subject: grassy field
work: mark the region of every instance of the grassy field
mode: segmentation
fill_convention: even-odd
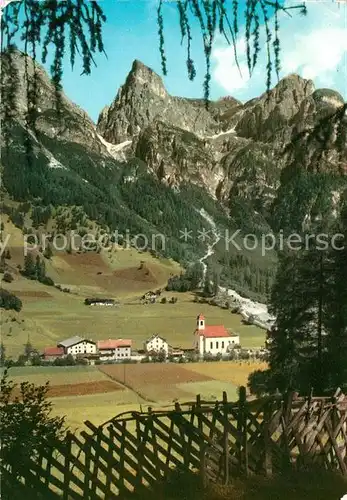
[[[207,362],[197,363],[189,363],[189,370],[194,371],[224,382],[230,382],[236,386],[247,386],[247,381],[249,374],[256,370],[265,370],[268,365],[264,362],[253,362],[249,361],[245,362],[229,361],[231,362],[205,363]]]
[[[49,381],[51,385],[58,385],[84,383],[104,381],[109,379],[108,377],[94,366],[74,366],[68,367],[42,366],[34,367],[28,366],[26,367],[11,367],[8,371],[9,376],[15,383],[19,383],[25,381],[36,384],[43,384]]]
[[[84,426],[84,421],[89,420],[97,426],[113,418],[114,416],[124,412],[135,411],[147,410],[148,404],[140,398],[133,392],[129,390],[123,391],[119,391],[100,394],[93,394],[74,397],[67,396],[52,399],[53,405],[53,415],[66,416],[66,423],[70,430],[83,430]]]
[[[74,429],[83,427],[83,422],[87,419],[98,425],[125,411],[147,410],[148,406],[154,408],[171,408],[177,399],[182,403],[194,400],[197,394],[201,395],[202,399],[211,400],[221,399],[223,390],[227,392],[228,400],[237,400],[237,386],[246,383],[247,375],[256,368],[264,368],[265,364],[225,362],[205,362],[188,364],[147,364],[62,367],[15,367],[9,369],[9,376],[16,383],[27,381],[39,385],[49,381],[52,392],[50,393],[54,414],[66,416],[68,426]]]
[[[177,387],[180,390],[188,393],[192,395],[192,399],[194,400],[196,395],[199,394],[203,400],[211,401],[218,400],[222,399],[223,390],[227,393],[228,400],[232,401],[236,401],[238,397],[237,387],[232,383],[219,380],[209,380],[211,381],[194,382],[190,382],[178,384]]]
[[[9,356],[17,356],[23,351],[23,347],[29,336],[32,344],[38,349],[53,345],[65,338],[76,335],[85,336],[93,340],[112,338],[133,338],[135,348],[142,348],[145,339],[155,333],[165,337],[169,343],[187,348],[192,347],[196,317],[201,311],[205,315],[207,324],[223,324],[232,331],[239,334],[243,347],[258,347],[263,345],[265,340],[265,331],[252,325],[244,325],[240,316],[214,306],[194,303],[191,294],[165,294],[169,297],[176,295],[178,299],[177,304],[155,304],[141,305],[138,300],[132,303],[124,298],[119,306],[111,308],[93,308],[84,305],[84,296],[63,293],[56,289],[27,280],[22,279],[10,284],[7,288],[14,290],[23,299],[22,313],[4,312],[1,319],[3,340]]]
[[[53,287],[46,286],[36,281],[23,278],[16,267],[24,263],[23,233],[5,218],[5,227],[3,236],[11,235],[9,247],[12,259],[5,261],[14,279],[13,283],[3,283],[4,287],[17,295],[23,302],[22,312],[4,311],[0,319],[0,326],[7,356],[17,356],[23,352],[23,347],[29,338],[33,346],[40,350],[47,346],[54,345],[62,339],[75,335],[87,336],[93,340],[122,337],[134,339],[134,348],[142,348],[145,339],[155,333],[167,338],[169,343],[186,347],[192,347],[196,316],[201,312],[205,314],[208,324],[223,324],[232,331],[239,334],[244,347],[258,347],[264,344],[265,332],[257,327],[244,325],[240,317],[217,307],[194,303],[192,294],[166,293],[166,297],[176,296],[179,301],[175,304],[163,304],[141,305],[139,299],[146,291],[164,288],[170,276],[177,274],[182,270],[178,264],[168,259],[155,258],[147,252],[141,252],[131,249],[115,248],[111,251],[79,253],[55,252],[50,260],[45,259],[47,275],[64,288],[68,288],[72,293],[65,293]],[[92,308],[84,305],[84,299],[89,296],[100,296],[120,299],[120,306],[112,308]]]
[[[174,295],[179,301],[175,304],[158,304],[142,305],[139,298],[147,291],[165,287],[169,277],[180,272],[179,265],[167,259],[157,259],[146,253],[118,248],[111,252],[71,254],[56,251],[51,260],[45,260],[47,274],[63,287],[70,289],[70,294],[22,277],[16,266],[23,265],[23,234],[10,223],[5,220],[5,231],[11,234],[10,247],[11,259],[6,262],[15,281],[3,285],[22,299],[23,307],[20,313],[13,311],[1,311],[0,326],[7,357],[16,357],[23,352],[25,343],[29,340],[34,347],[40,351],[70,336],[79,335],[95,340],[111,338],[132,338],[134,348],[142,348],[144,340],[153,334],[162,335],[172,346],[192,347],[197,314],[204,313],[208,325],[222,324],[232,332],[239,334],[243,347],[261,347],[265,340],[265,332],[256,327],[243,324],[240,316],[214,306],[194,303],[192,293],[163,293],[167,300]],[[172,406],[174,400],[186,401],[194,399],[198,392],[205,399],[220,398],[223,390],[227,391],[229,399],[235,398],[238,384],[245,383],[247,373],[253,369],[252,365],[242,368],[226,363],[205,363],[188,365],[128,365],[114,367],[118,372],[111,375],[103,373],[96,367],[43,367],[11,368],[10,375],[17,384],[25,380],[37,384],[44,384],[48,379],[52,388],[50,394],[54,403],[54,411],[59,414],[66,414],[69,426],[82,426],[85,419],[100,423],[123,411],[146,408],[149,404],[154,407]],[[88,296],[100,296],[119,299],[120,305],[111,308],[84,306],[84,299]]]

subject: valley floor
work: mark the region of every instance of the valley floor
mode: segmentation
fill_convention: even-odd
[[[69,293],[64,292],[53,286],[46,286],[37,281],[24,278],[17,269],[24,266],[23,234],[9,221],[5,221],[5,229],[4,236],[11,235],[11,243],[9,247],[11,258],[5,263],[13,278],[12,283],[3,283],[3,286],[21,299],[23,306],[20,314],[13,311],[1,311],[0,326],[7,357],[16,357],[23,352],[23,347],[29,338],[34,348],[40,350],[48,346],[55,346],[57,342],[75,335],[83,336],[95,340],[114,338],[131,338],[135,349],[143,348],[144,341],[154,333],[166,338],[170,345],[191,348],[193,344],[193,335],[197,315],[201,313],[205,314],[207,325],[221,324],[240,336],[242,348],[257,348],[263,346],[265,341],[265,331],[255,326],[243,324],[241,316],[215,306],[196,303],[192,293],[163,292],[162,297],[169,299],[173,296],[177,298],[177,304],[159,303],[143,305],[140,299],[143,294],[151,290],[164,289],[170,277],[179,274],[182,270],[178,263],[168,259],[156,258],[149,253],[118,247],[110,251],[78,253],[57,252],[49,259],[45,259],[46,274]],[[101,297],[113,298],[120,302],[117,307],[92,307],[84,305],[85,297]]]
[[[193,344],[196,317],[201,313],[205,314],[207,325],[220,324],[239,335],[243,348],[259,348],[265,344],[265,331],[253,325],[244,325],[241,316],[219,307],[195,302],[193,293],[162,292],[161,298],[167,298],[167,303],[141,304],[141,296],[151,290],[164,289],[169,277],[181,272],[179,265],[169,260],[154,258],[149,253],[120,249],[112,252],[69,254],[65,252],[57,253],[45,261],[47,274],[68,293],[23,277],[18,270],[19,265],[23,267],[23,249],[20,245],[20,235],[18,230],[9,226],[15,244],[10,248],[11,258],[7,263],[14,278],[12,282],[2,284],[21,299],[23,306],[20,312],[2,310],[0,327],[7,357],[17,358],[24,350],[24,346],[28,340],[38,352],[49,346],[54,346],[62,340],[77,335],[95,340],[125,338],[133,339],[133,349],[142,349],[144,341],[155,333],[165,338],[170,345],[191,348]],[[222,392],[227,391],[229,401],[237,398],[238,385],[246,385],[249,373],[258,368],[265,368],[264,364],[229,362],[209,363],[112,365],[64,367],[34,367],[10,368],[10,376],[16,382],[27,380],[36,384],[44,384],[48,379],[51,387],[49,394],[56,414],[67,416],[67,423],[72,429],[81,428],[86,419],[99,424],[125,411],[162,407],[172,407],[174,401],[193,401],[198,393],[204,399],[212,401],[222,397]],[[104,297],[116,299],[119,304],[112,307],[91,307],[84,304],[85,297]],[[177,298],[177,303],[168,303],[171,297]]]
[[[246,385],[248,376],[254,370],[267,368],[265,363],[223,361],[180,364],[175,363],[153,364],[85,366],[61,367],[13,367],[9,369],[9,376],[17,384],[25,380],[35,384],[43,384],[48,380],[50,385],[49,395],[53,405],[53,413],[57,415],[65,415],[67,425],[71,430],[82,429],[84,420],[89,420],[97,426],[121,413],[129,411],[147,411],[148,407],[170,409],[177,400],[181,403],[196,400],[196,394],[200,394],[203,400],[214,401],[222,398],[223,391],[227,391],[228,401],[238,400],[237,388],[241,385]]]
[[[122,298],[119,306],[111,307],[92,307],[84,305],[85,295],[77,295],[64,293],[52,287],[48,287],[33,281],[19,279],[5,287],[11,290],[23,300],[22,312],[4,311],[1,318],[2,337],[6,348],[6,355],[15,357],[23,352],[23,347],[29,337],[32,345],[37,349],[41,350],[45,347],[54,345],[65,338],[76,335],[85,336],[93,340],[113,338],[132,338],[134,348],[143,348],[143,342],[154,333],[166,338],[170,345],[192,348],[196,318],[198,314],[203,313],[208,324],[223,324],[227,328],[240,335],[242,348],[255,348],[263,346],[265,341],[265,331],[255,326],[243,324],[241,316],[211,305],[194,303],[192,294],[170,293],[163,294],[168,298],[175,296],[178,300],[176,304],[140,304],[139,295],[132,298]]]

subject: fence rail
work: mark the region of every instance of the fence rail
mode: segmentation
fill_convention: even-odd
[[[46,500],[52,498],[77,499],[104,499],[119,496],[124,497],[167,478],[173,470],[196,471],[205,484],[210,481],[227,484],[233,475],[263,474],[268,476],[287,467],[302,467],[316,463],[328,469],[337,470],[347,476],[347,398],[339,389],[332,398],[302,398],[294,393],[247,402],[245,388],[241,388],[239,402],[229,402],[225,392],[221,401],[213,403],[202,401],[199,395],[195,401],[182,404],[176,403],[175,408],[167,411],[131,412],[119,415],[98,427],[86,420],[86,429],[78,436],[69,432],[64,439],[46,448],[21,471],[21,488],[32,489]]]

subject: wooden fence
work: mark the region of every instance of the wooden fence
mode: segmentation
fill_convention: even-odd
[[[301,398],[291,392],[284,397],[274,396],[251,402],[245,400],[245,389],[241,388],[239,402],[228,402],[225,392],[222,401],[212,403],[202,401],[198,395],[196,401],[179,405],[169,411],[131,412],[119,415],[97,428],[87,420],[85,429],[79,436],[68,433],[65,439],[44,450],[21,471],[21,488],[34,491],[46,500],[53,498],[76,499],[109,499],[118,496],[124,498],[169,477],[174,470],[194,471],[200,475],[203,482],[218,482],[226,484],[234,475],[264,474],[268,476],[287,467],[303,467],[315,463],[347,475],[347,398],[338,390],[332,398]]]

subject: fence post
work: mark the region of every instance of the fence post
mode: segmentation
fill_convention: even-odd
[[[85,460],[85,468],[84,487],[83,498],[88,499],[90,498],[90,489],[91,473],[90,469],[91,465],[91,445],[90,440],[85,437],[84,438],[85,442],[84,446]]]
[[[288,428],[291,418],[292,405],[293,403],[295,393],[292,391],[287,391],[284,397],[284,401],[281,420],[282,421],[283,443],[284,449],[285,451],[283,464],[284,468],[289,468],[291,464],[291,458],[289,442],[288,437]]]
[[[263,423],[264,441],[265,461],[264,465],[266,477],[272,477],[272,456],[271,439],[269,425],[270,427],[271,413],[271,408],[269,401],[264,408]]]
[[[111,495],[112,489],[112,483],[111,478],[112,470],[113,464],[112,466],[113,454],[113,444],[111,444],[112,439],[113,441],[112,432],[113,428],[110,424],[107,428],[109,435],[110,442],[108,448],[109,460],[107,465],[106,484],[106,493],[107,495]]]
[[[246,398],[246,389],[244,386],[240,386],[239,392],[238,413],[238,421],[237,426],[238,432],[239,446],[238,444],[239,452],[239,463],[240,471],[244,470],[245,474],[248,475],[248,464],[247,441],[247,420],[245,408]]]
[[[227,394],[224,390],[223,392],[223,399],[224,423],[224,434],[223,438],[224,456],[224,484],[227,485],[229,481],[229,454],[228,425],[229,421],[228,416],[228,409],[227,404],[228,406]]]
[[[70,473],[70,461],[72,442],[72,436],[70,432],[68,431],[65,438],[66,442],[66,447],[64,465],[64,485],[63,498],[64,500],[68,500],[69,498]]]
[[[206,485],[205,470],[205,450],[206,446],[201,438],[199,451],[200,465],[200,471],[201,486],[204,488]],[[201,416],[201,397],[199,393],[196,397],[196,408],[198,427],[200,434],[200,436],[202,436],[203,426],[203,424]]]

